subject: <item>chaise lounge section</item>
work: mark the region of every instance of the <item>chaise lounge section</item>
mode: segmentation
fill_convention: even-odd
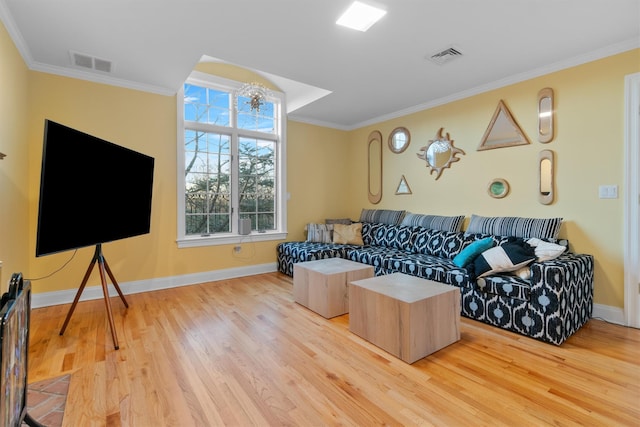
[[[278,245],[278,270],[285,274],[293,276],[293,263],[337,257],[374,266],[375,276],[399,272],[459,287],[461,292],[461,315],[549,343],[560,345],[590,319],[593,307],[593,281],[594,261],[591,255],[570,253],[567,249],[569,242],[556,240],[561,218],[541,219],[510,217],[481,217],[473,214],[466,231],[460,231],[464,216],[447,217],[407,213],[403,211],[363,210],[359,223],[348,225],[326,224],[326,230],[339,229],[361,230],[352,241],[336,239],[328,233],[320,237],[323,241],[284,242]],[[477,271],[483,254],[470,257],[461,267],[460,260],[481,241],[490,242],[491,250],[504,252],[511,248],[524,248],[525,266],[517,270],[511,266],[497,266],[491,271]],[[540,247],[561,248],[552,255],[538,256],[537,249],[531,248],[531,255],[527,255],[527,240],[541,242]]]

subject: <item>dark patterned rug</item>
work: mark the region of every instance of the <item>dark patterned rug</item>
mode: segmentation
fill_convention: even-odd
[[[54,378],[33,383],[28,385],[27,404],[27,413],[35,420],[48,427],[60,427],[62,424],[69,386],[70,379],[70,375],[63,376]]]

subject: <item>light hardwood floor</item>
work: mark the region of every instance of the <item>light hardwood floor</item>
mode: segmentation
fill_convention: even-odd
[[[568,425],[637,426],[640,422],[640,331],[592,320],[561,347],[546,344],[463,318],[460,341],[410,365],[392,356],[348,331],[348,314],[328,320],[293,302],[291,278],[278,273],[262,275],[126,296],[131,308],[125,310],[119,298],[112,299],[120,349],[114,351],[102,299],[79,304],[63,337],[57,335],[70,305],[33,309],[28,381],[34,382],[68,373],[72,374],[64,421],[65,426],[239,426],[258,425],[318,426],[331,425],[361,426],[382,425],[506,426]]]

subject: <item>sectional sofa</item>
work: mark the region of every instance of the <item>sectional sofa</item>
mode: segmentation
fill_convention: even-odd
[[[347,219],[319,224],[309,224],[308,241],[284,242],[277,246],[278,268],[280,272],[292,276],[294,263],[334,257],[339,257],[372,265],[376,275],[400,272],[459,287],[461,291],[461,315],[539,340],[560,345],[590,319],[593,307],[593,282],[594,262],[593,255],[570,253],[568,242],[557,238],[562,218],[544,219],[509,217],[484,217],[473,215],[466,230],[461,232],[464,215],[447,217],[441,216],[413,214],[402,211],[364,209],[359,220],[354,223]],[[552,254],[537,251],[543,247],[561,248]]]

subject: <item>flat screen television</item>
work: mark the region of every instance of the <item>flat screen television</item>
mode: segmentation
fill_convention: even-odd
[[[36,243],[36,253],[37,257],[149,233],[150,229],[154,158],[47,119],[45,123]]]

